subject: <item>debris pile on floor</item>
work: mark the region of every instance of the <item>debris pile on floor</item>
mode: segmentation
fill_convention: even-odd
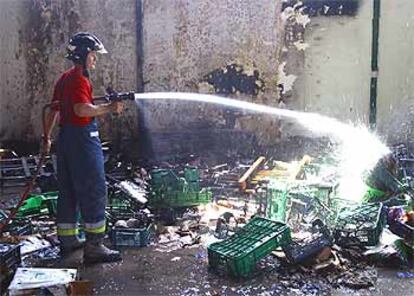
[[[294,289],[300,286],[311,290],[320,289],[305,281],[314,278],[322,284],[334,287],[344,286],[355,289],[374,286],[376,276],[372,266],[413,267],[414,227],[414,205],[411,187],[414,170],[410,167],[414,162],[399,146],[395,153],[400,165],[382,159],[366,181],[368,186],[366,194],[351,201],[337,197],[338,173],[334,163],[328,158],[313,159],[306,155],[298,161],[285,162],[259,157],[255,159],[234,159],[225,163],[212,163],[200,157],[191,157],[180,162],[137,165],[119,160],[118,156],[110,156],[106,163],[108,191],[107,218],[108,238],[114,247],[140,248],[150,246],[157,252],[171,252],[184,248],[201,248],[200,257],[207,262],[212,273],[224,274],[233,277],[250,278],[259,273],[276,273],[281,285]],[[50,191],[55,175],[53,171],[48,176],[50,182],[40,181],[37,192],[33,193],[20,208],[16,216],[6,228],[0,240],[0,284],[3,291],[11,281],[8,292],[15,293],[22,289],[67,285],[75,279],[76,269],[69,280],[38,279],[34,285],[27,285],[32,271],[46,277],[47,270],[26,269],[35,262],[53,260],[60,256],[54,220],[56,215],[58,191]],[[5,219],[16,202],[16,197],[1,203],[0,222]],[[171,262],[179,261],[181,257],[174,257]]]

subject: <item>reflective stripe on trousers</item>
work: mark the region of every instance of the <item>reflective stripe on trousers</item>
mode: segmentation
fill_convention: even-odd
[[[64,125],[60,129],[58,141],[58,176],[59,192],[57,208],[57,214],[58,236],[72,236],[77,233],[77,225],[79,218],[79,211],[85,226],[85,231],[95,234],[103,234],[105,231],[105,222],[106,190],[103,153],[97,127],[96,121],[92,120],[90,124],[83,126]]]

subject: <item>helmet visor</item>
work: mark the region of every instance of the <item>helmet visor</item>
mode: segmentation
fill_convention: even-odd
[[[96,51],[97,53],[102,54],[107,54],[108,52],[103,46],[97,50]]]

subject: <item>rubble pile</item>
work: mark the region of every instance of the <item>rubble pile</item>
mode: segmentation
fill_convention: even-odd
[[[234,159],[218,164],[193,155],[173,163],[134,163],[122,160],[120,155],[106,155],[106,166],[108,191],[107,218],[108,238],[114,247],[140,248],[150,246],[157,252],[171,252],[184,248],[201,248],[203,260],[208,260],[210,272],[234,277],[251,278],[260,273],[268,273],[278,278],[280,285],[293,289],[307,287],[311,290],[320,288],[312,286],[311,278],[323,286],[337,287],[344,286],[354,289],[368,288],[375,285],[375,265],[384,265],[396,268],[414,267],[413,253],[414,241],[414,206],[412,189],[414,160],[403,147],[396,147],[394,156],[397,161],[381,160],[367,179],[366,195],[348,200],[339,197],[337,192],[339,177],[335,162],[327,157],[312,158],[306,155],[297,161],[284,162],[261,156],[255,159]],[[48,182],[41,178],[38,187],[20,208],[16,216],[6,228],[0,239],[0,284],[5,290],[17,269],[11,286],[16,289],[16,276],[35,262],[59,259],[59,249],[54,221],[56,214],[58,193],[53,182],[56,176],[53,170],[47,173]],[[14,197],[0,203],[0,222],[4,220],[18,199]],[[6,166],[6,179],[2,179],[2,189],[17,168]],[[14,155],[14,165],[19,162]]]

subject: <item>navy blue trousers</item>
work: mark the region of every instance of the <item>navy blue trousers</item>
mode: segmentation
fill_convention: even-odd
[[[103,153],[96,122],[94,119],[91,123],[86,126],[79,126],[67,125],[61,126],[58,141],[58,155],[57,159],[59,192],[57,207],[57,218],[58,236],[62,243],[74,239],[78,233],[78,228],[79,212],[84,223],[85,230],[87,239],[99,238],[104,236],[105,230],[105,210],[107,194],[105,178]]]

